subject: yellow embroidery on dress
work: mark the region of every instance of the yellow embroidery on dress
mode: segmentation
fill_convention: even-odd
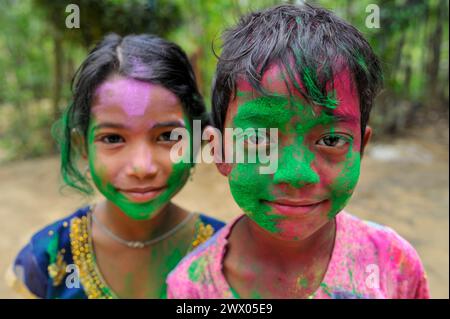
[[[80,218],[73,218],[71,221],[70,236],[72,253],[74,262],[78,269],[80,279],[86,294],[89,299],[112,299],[113,297],[111,290],[104,284],[96,270],[95,262],[93,253],[91,249],[88,227],[88,220],[87,216],[83,216]]]
[[[206,224],[206,225],[201,221],[199,219],[199,221],[196,228],[196,236],[193,242],[192,243],[192,249],[198,246],[204,242],[208,239],[214,234],[214,230],[212,226],[210,224]]]
[[[65,250],[64,248],[57,252],[57,254],[56,261],[48,266],[47,269],[48,269],[48,273],[53,282],[53,286],[59,286],[63,280],[66,274],[66,269],[67,265],[65,261],[64,260],[64,256]]]

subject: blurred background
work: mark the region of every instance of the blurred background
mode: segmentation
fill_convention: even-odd
[[[237,22],[238,17],[250,11],[282,3],[274,0],[57,0],[0,0],[0,264],[0,298],[18,297],[7,286],[3,275],[21,246],[25,244],[33,233],[55,219],[61,218],[94,199],[85,197],[61,186],[58,151],[50,133],[50,128],[69,102],[71,77],[92,46],[107,33],[153,33],[178,43],[189,55],[208,108],[210,108],[210,87],[216,63],[212,48],[220,55],[220,32]],[[322,0],[308,2],[328,8],[355,26],[365,35],[382,61],[386,84],[373,110],[370,123],[375,131],[374,139],[365,154],[359,186],[347,210],[360,217],[390,226],[412,243],[423,260],[429,279],[432,297],[449,298],[449,181],[448,177],[449,123],[449,5],[447,0]],[[199,164],[192,180],[175,198],[176,202],[191,210],[200,211],[227,221],[238,215],[239,211],[231,196],[225,179],[218,174],[213,165]],[[80,28],[66,28],[66,19],[73,11],[65,11],[69,4],[79,5]],[[375,4],[380,12],[379,26],[373,19],[374,8],[369,4]]]

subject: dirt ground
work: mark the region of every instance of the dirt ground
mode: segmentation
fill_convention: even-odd
[[[449,180],[448,127],[445,133],[432,131],[388,141],[379,141],[367,149],[363,163],[361,177],[357,190],[347,209],[357,216],[390,226],[410,242],[418,250],[427,271],[432,297],[437,298],[449,298]],[[66,191],[60,192],[59,162],[57,157],[48,158],[3,164],[0,168],[0,235],[0,298],[13,298],[17,297],[7,286],[3,279],[3,275],[21,246],[27,242],[32,233],[54,220],[63,217],[89,201],[75,193]],[[215,217],[228,221],[239,213],[239,209],[231,197],[226,179],[219,175],[213,165],[199,164],[192,180],[175,198],[176,202],[193,211],[200,211]]]

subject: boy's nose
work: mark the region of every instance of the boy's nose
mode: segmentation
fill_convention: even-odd
[[[148,146],[140,146],[135,148],[134,152],[130,153],[130,159],[128,167],[128,174],[135,176],[141,179],[146,178],[153,176],[157,173],[157,167],[155,164],[152,152]]]
[[[276,184],[286,183],[296,188],[301,188],[309,184],[317,184],[320,180],[319,176],[312,167],[312,162],[314,155],[308,150],[299,149],[295,145],[291,145],[285,148],[287,149],[281,154],[277,171],[274,175],[273,182]]]

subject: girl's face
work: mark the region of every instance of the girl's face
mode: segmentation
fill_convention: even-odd
[[[278,237],[290,240],[300,240],[309,237],[331,220],[347,203],[356,185],[359,176],[361,145],[365,143],[370,135],[370,128],[366,132],[366,137],[362,139],[361,134],[359,102],[358,95],[350,80],[350,73],[344,71],[336,75],[334,81],[334,94],[335,104],[331,103],[327,106],[310,105],[296,92],[293,84],[286,85],[283,74],[278,66],[272,66],[264,75],[262,83],[264,88],[276,96],[274,97],[261,96],[245,81],[238,81],[236,98],[230,102],[224,127],[248,129],[265,128],[268,133],[270,128],[278,128],[278,168],[274,174],[259,174],[260,163],[219,164],[219,170],[228,177],[232,194],[237,203],[256,224]],[[258,136],[243,144],[245,148],[258,147],[267,148],[272,142],[269,136]],[[225,134],[225,148],[235,147],[233,141],[228,140]]]
[[[182,188],[188,178],[191,165],[182,162],[175,164],[170,160],[170,151],[172,146],[179,141],[170,141],[171,131],[176,128],[185,127],[189,124],[183,113],[182,105],[176,95],[162,86],[114,75],[101,84],[96,90],[91,110],[90,124],[88,130],[88,153],[89,165],[93,180],[99,191],[110,201],[120,208],[125,214],[134,219],[150,219]]]

